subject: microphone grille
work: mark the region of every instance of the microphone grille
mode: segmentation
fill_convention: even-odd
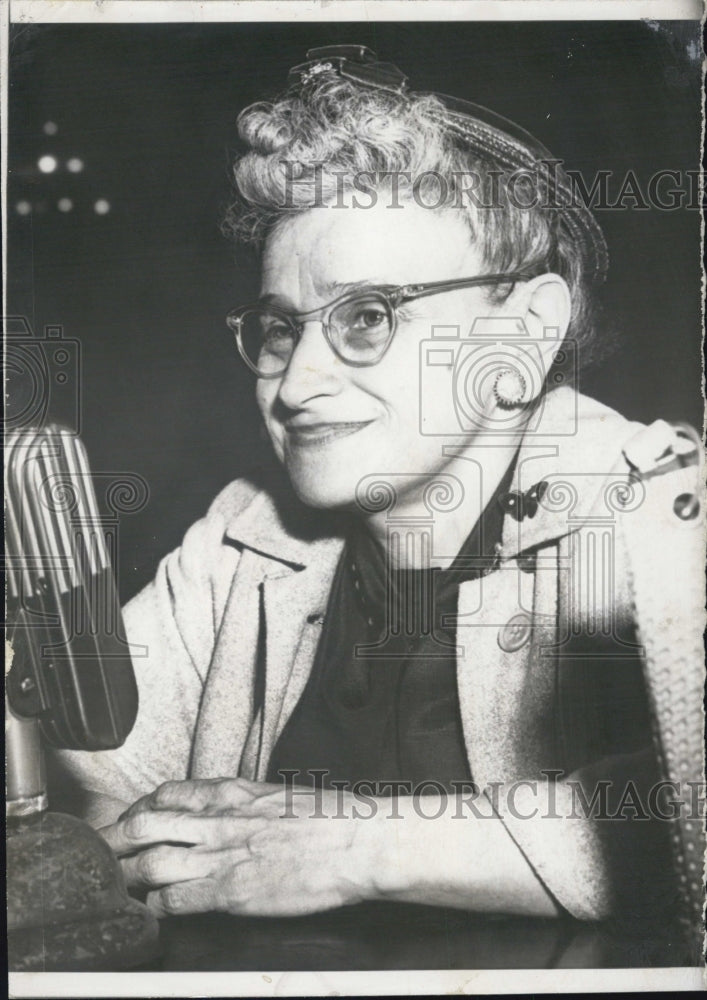
[[[49,585],[63,594],[80,585],[88,575],[95,576],[110,567],[111,562],[84,446],[78,436],[57,424],[39,428],[26,428],[10,433],[5,442],[5,477],[8,592],[13,599],[40,596]]]

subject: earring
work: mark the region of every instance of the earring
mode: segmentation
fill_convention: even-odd
[[[493,393],[498,404],[503,408],[514,408],[523,402],[527,386],[526,380],[520,372],[513,368],[503,368],[497,372],[493,387]]]

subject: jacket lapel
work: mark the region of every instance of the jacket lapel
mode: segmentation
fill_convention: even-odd
[[[266,579],[263,584],[264,601],[266,664],[261,744],[258,759],[257,778],[264,780],[269,758],[283,728],[303,691],[310,673],[319,640],[333,578],[343,543],[339,540],[331,540],[327,545],[320,544],[315,557],[305,569]]]
[[[191,772],[194,778],[232,777],[238,775],[244,746],[252,723],[259,630],[261,626],[259,584],[265,568],[271,563],[247,549],[242,554],[223,617],[205,687],[195,735]]]
[[[340,539],[329,539],[314,546],[310,565],[301,571],[276,562],[250,550],[243,552],[218,638],[200,712],[194,745],[192,776],[198,778],[235,776],[242,773],[249,777],[264,777],[270,753],[307,680],[321,631],[320,619],[324,614],[335,568],[343,544]],[[256,715],[254,703],[259,637],[265,633],[265,687],[262,711]],[[244,766],[243,761],[246,744],[253,761]]]
[[[629,423],[619,414],[600,403],[566,388],[559,388],[545,398],[539,425],[525,436],[516,467],[512,489],[524,493],[544,480],[547,488],[535,514],[518,521],[506,516],[503,532],[503,558],[508,558],[524,550],[548,543],[575,530],[603,504],[605,517],[612,516],[612,499],[617,489],[629,483],[629,465],[621,459],[618,463],[620,446],[639,430],[642,425]],[[611,482],[606,477],[613,472]]]
[[[524,572],[513,559],[485,578],[462,583],[459,593],[457,643],[459,647],[457,678],[462,721],[472,777],[478,786],[533,776],[554,763],[554,733],[548,723],[548,705],[553,696],[555,672],[552,645],[555,636],[556,582],[556,546],[545,549],[535,574]]]

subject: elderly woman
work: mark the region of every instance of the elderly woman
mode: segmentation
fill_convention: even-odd
[[[608,266],[604,239],[589,210],[573,201],[567,176],[532,136],[486,110],[438,95],[411,93],[400,73],[361,47],[335,47],[310,53],[279,99],[245,109],[238,122],[246,150],[235,166],[238,197],[228,220],[233,233],[261,253],[261,297],[228,316],[242,359],[253,372],[259,408],[284,476],[227,486],[124,613],[142,697],[138,721],[124,748],[107,753],[59,755],[85,789],[85,810],[121,858],[128,883],[143,892],[157,913],[299,914],[368,899],[389,899],[510,913],[601,918],[674,903],[671,851],[685,853],[684,833],[655,786],[689,758],[690,725],[655,750],[650,736],[672,673],[698,663],[700,616],[689,623],[692,581],[686,569],[699,504],[687,468],[695,443],[663,422],[644,428],[577,392],[576,377],[595,335],[591,294]]]

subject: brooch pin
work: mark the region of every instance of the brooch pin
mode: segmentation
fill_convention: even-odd
[[[518,522],[527,517],[532,519],[535,515],[548,486],[547,481],[540,481],[524,493],[517,491],[512,491],[502,495],[499,499],[499,503],[503,512],[509,514]]]

